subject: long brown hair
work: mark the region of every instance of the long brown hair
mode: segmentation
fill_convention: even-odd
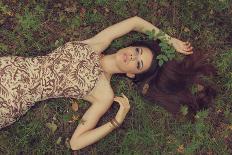
[[[131,80],[137,85],[139,93],[147,100],[149,101],[148,103],[161,105],[170,112],[175,115],[180,113],[180,108],[183,104],[188,107],[189,115],[194,116],[196,112],[202,109],[207,108],[212,104],[214,99],[216,95],[216,90],[210,85],[205,82],[204,77],[207,76],[216,76],[216,71],[215,67],[211,64],[206,61],[206,56],[199,52],[195,51],[190,55],[186,56],[181,60],[171,60],[167,62],[160,67],[156,67],[156,71],[151,67],[145,72],[140,74],[136,74],[135,78]],[[149,48],[153,53],[154,58],[161,52],[158,46],[160,41],[152,41],[136,41],[128,46],[141,46]],[[195,92],[192,91],[193,86],[196,86],[197,84],[203,86],[202,90]],[[144,93],[144,86],[149,86],[147,91],[148,92]],[[158,62],[155,59],[152,66]]]

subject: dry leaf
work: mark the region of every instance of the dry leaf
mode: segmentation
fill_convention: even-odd
[[[197,84],[197,89],[198,91],[202,91],[204,88],[205,87],[199,84]]]
[[[67,148],[71,148],[69,141],[70,141],[68,137],[67,139],[66,137],[65,144]]]
[[[53,134],[57,129],[57,125],[53,122],[51,123],[46,123],[46,125],[52,132]]]
[[[183,144],[181,145],[177,148],[177,150],[179,153],[183,153],[184,152],[184,148]]]
[[[104,8],[107,13],[111,11],[106,7],[104,7]]]
[[[190,29],[186,27],[184,27],[184,32],[190,32]]]
[[[65,11],[71,13],[69,12],[74,13],[78,10],[77,9],[76,5],[74,5],[70,7],[67,7],[64,9]]]
[[[61,143],[62,137],[59,137],[56,142],[56,144],[60,145],[59,144]]]
[[[230,125],[229,124],[228,129],[232,130],[232,125]]]
[[[84,18],[86,11],[86,9],[82,7],[80,10],[80,17],[83,18]]]
[[[79,119],[79,115],[73,115],[71,120],[67,121],[70,123],[74,122]]]
[[[143,87],[142,94],[146,94],[149,88],[149,84],[146,83]]]
[[[94,9],[93,12],[95,15],[97,13],[97,9]]]
[[[79,106],[77,102],[75,101],[73,101],[72,104],[72,110],[76,112],[79,108]]]
[[[211,9],[210,12],[211,15],[215,12]]]

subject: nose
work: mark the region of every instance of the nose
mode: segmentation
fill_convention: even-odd
[[[132,54],[130,54],[130,60],[135,60],[136,58],[136,56]]]

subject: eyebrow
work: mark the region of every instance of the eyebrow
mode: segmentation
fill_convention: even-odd
[[[143,52],[143,51],[142,47],[141,49],[140,47],[141,51],[141,56]],[[143,67],[143,61],[141,60],[142,65],[141,70]]]

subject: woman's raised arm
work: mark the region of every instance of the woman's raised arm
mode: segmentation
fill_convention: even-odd
[[[100,54],[102,52],[108,47],[113,40],[122,36],[130,32],[131,31],[135,31],[143,33],[146,33],[146,31],[150,31],[154,29],[156,34],[160,33],[160,29],[153,25],[149,22],[137,16],[133,16],[135,17],[131,17],[113,25],[108,27],[100,32],[98,34],[91,38],[83,41],[82,42],[89,44],[96,52]],[[192,50],[190,44],[187,42],[183,42],[175,38],[170,37],[169,35],[165,34],[166,39],[167,39],[169,44],[173,44],[173,45],[177,51],[183,53],[187,51],[187,52]]]
[[[173,46],[176,50],[178,52],[188,55],[193,53],[192,50],[193,48],[189,42],[184,42],[176,38],[172,37],[165,33],[164,32],[164,36],[159,36],[161,37],[165,37],[162,39],[166,39],[168,43],[169,44]],[[136,20],[134,30],[138,32],[145,33],[147,32],[145,31],[152,31],[154,28],[155,32],[155,35],[159,33],[160,33],[161,30],[149,22],[141,18],[136,16],[135,18]]]
[[[138,17],[134,16],[136,17],[131,17],[120,22],[106,28],[97,34],[93,37],[89,39],[80,42],[83,42],[89,44],[96,52],[100,54],[102,52],[110,45],[113,40],[126,34],[133,30],[136,24],[136,18]]]

